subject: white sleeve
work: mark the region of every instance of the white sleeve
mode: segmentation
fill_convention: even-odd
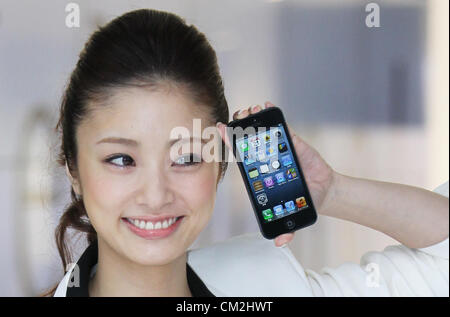
[[[413,249],[400,244],[389,246],[380,252],[368,252],[362,256],[360,264],[346,262],[335,268],[326,267],[321,270],[320,274],[308,269],[305,272],[310,283],[315,296],[440,296],[449,296],[449,237],[440,242],[425,248]],[[449,185],[448,181],[434,190],[434,191],[447,197]]]

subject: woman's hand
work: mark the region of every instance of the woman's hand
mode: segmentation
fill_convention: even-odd
[[[413,248],[420,248],[427,247],[448,238],[449,222],[449,198],[424,189],[407,185],[377,181],[347,176],[337,173],[322,159],[319,153],[289,129],[298,159],[302,169],[315,206],[318,213],[356,223],[384,233],[408,247]],[[233,119],[240,119],[263,109],[258,105],[233,114]],[[280,246],[290,242],[295,234],[291,233],[278,236],[275,240],[275,245]],[[217,127],[225,143],[231,149],[225,130],[226,125],[218,122]],[[271,102],[265,102],[265,108],[274,106]]]
[[[319,213],[323,210],[325,210],[328,202],[333,194],[332,186],[335,174],[334,170],[325,162],[317,151],[309,145],[297,135],[288,127],[297,156],[305,177],[315,208]],[[233,119],[241,119],[246,117],[250,114],[256,113],[263,109],[261,106],[257,105],[234,113]],[[275,238],[275,246],[281,246],[293,240],[294,233],[289,233],[287,234],[283,234]],[[231,150],[231,147],[225,132],[226,125],[220,122],[217,126],[224,141]],[[265,108],[275,106],[270,102],[265,102]]]

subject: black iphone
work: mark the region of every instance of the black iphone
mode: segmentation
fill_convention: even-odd
[[[228,124],[227,135],[233,146],[233,153],[238,165],[253,207],[262,235],[268,239],[272,239],[284,233],[292,232],[311,225],[317,221],[317,214],[292,142],[287,127],[283,114],[278,107],[269,107],[245,118],[233,121]]]

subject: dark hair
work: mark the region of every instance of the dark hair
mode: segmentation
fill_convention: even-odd
[[[204,35],[194,25],[187,25],[183,18],[171,13],[147,9],[141,9],[124,14],[116,18],[93,33],[87,42],[72,73],[61,102],[60,117],[55,129],[62,134],[61,147],[57,162],[62,166],[67,165],[72,176],[77,176],[77,154],[76,129],[92,110],[91,102],[99,104],[117,88],[123,87],[140,86],[156,87],[163,82],[169,82],[186,87],[187,92],[204,106],[214,122],[228,122],[229,112],[215,52]],[[78,197],[72,187],[71,192],[71,203],[65,210],[55,231],[56,242],[65,273],[67,264],[72,262],[71,254],[67,243],[67,229],[73,229],[77,232],[86,233],[88,242],[92,243],[97,237],[96,231],[88,220],[82,197]],[[219,181],[223,176],[227,167],[226,160],[221,159]],[[43,296],[53,295],[57,286],[49,291]],[[225,153],[225,147],[222,141],[222,159]]]

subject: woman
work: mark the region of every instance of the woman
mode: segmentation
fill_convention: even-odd
[[[236,257],[225,257],[225,249],[232,253],[246,250],[245,243],[232,244],[231,252],[227,243],[191,253],[186,251],[210,219],[214,205],[217,186],[227,167],[225,160],[204,161],[201,154],[206,141],[214,142],[214,137],[207,140],[191,137],[174,140],[171,136],[174,128],[183,127],[193,134],[195,119],[199,119],[203,127],[216,127],[222,138],[229,113],[215,53],[203,34],[173,14],[151,10],[137,10],[118,17],[92,35],[81,54],[64,95],[58,127],[62,133],[60,160],[72,184],[72,203],[63,214],[56,232],[56,240],[66,274],[63,280],[49,294],[57,296],[194,296],[243,295],[225,291],[228,281],[241,290],[246,288],[237,280],[260,279],[256,274],[231,278],[236,272],[223,270],[224,266],[219,263],[202,268],[202,264],[218,261],[236,261]],[[316,151],[292,133],[297,153],[318,212],[363,224],[388,234],[410,248],[441,247],[448,234],[448,198],[420,189],[407,186],[351,178],[334,172]],[[71,261],[67,232],[69,228],[86,233],[89,246],[75,265],[67,266]],[[268,250],[260,261],[271,261],[276,257],[288,255],[286,248],[277,248],[269,241],[258,238],[255,244],[247,244],[248,257],[242,257],[237,261],[255,261],[250,255],[258,243]],[[309,295],[320,295],[329,286],[311,273],[296,288]],[[285,245],[292,239],[293,233],[275,238],[275,246]],[[171,152],[175,140],[188,145],[188,151]],[[262,108],[258,106],[235,113],[234,118],[241,118]],[[261,291],[254,287],[247,290],[249,296]],[[224,142],[218,137],[219,148],[224,149]],[[287,290],[286,285],[279,284],[278,289]],[[274,288],[267,282],[273,295]],[[268,102],[265,107],[274,106]]]

